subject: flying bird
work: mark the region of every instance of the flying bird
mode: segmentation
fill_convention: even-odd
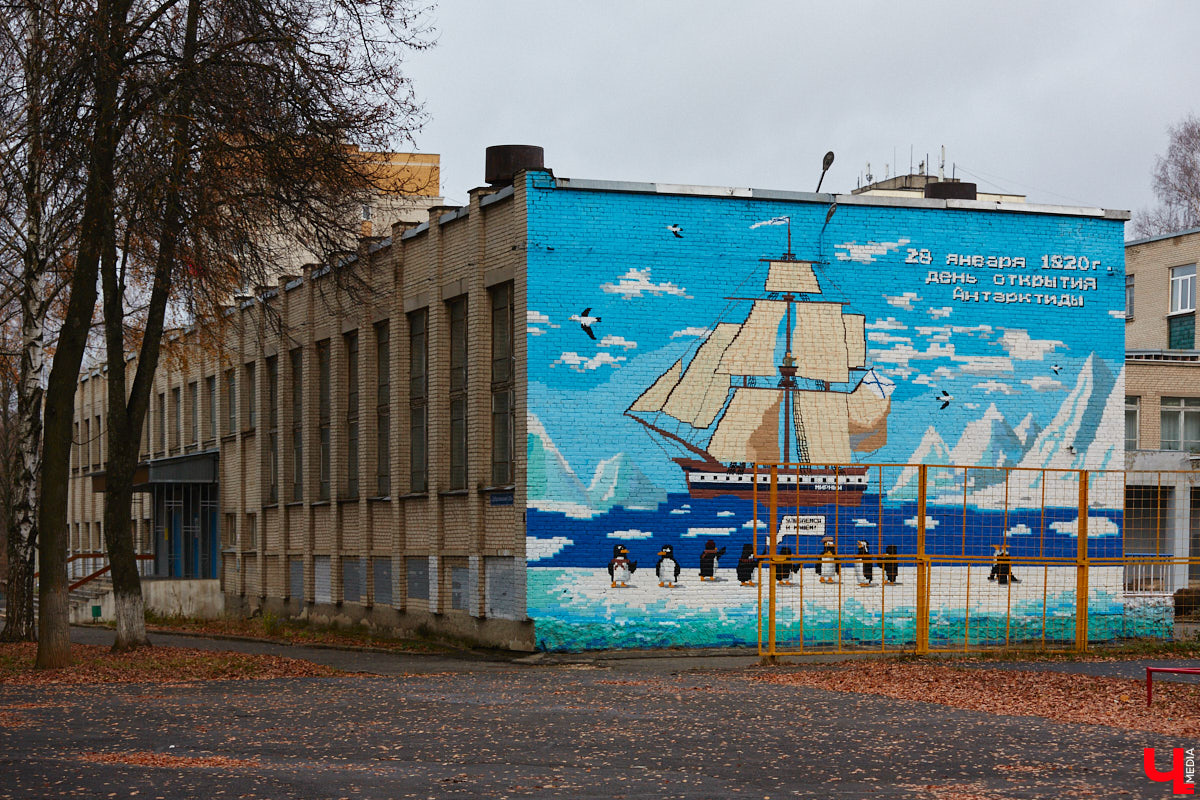
[[[582,314],[570,316],[570,320],[579,322],[582,329],[591,339],[595,340],[596,338],[591,328],[595,324],[601,321],[600,317],[594,317],[590,316],[591,309],[590,307],[583,310]]]
[[[671,231],[675,238],[682,238],[682,228],[677,224],[673,224],[668,226],[667,225],[667,230]]]
[[[1057,364],[1056,364],[1051,367],[1052,371],[1055,375],[1059,374],[1060,370],[1061,370],[1061,366]]]
[[[937,401],[942,403],[940,410],[946,409],[949,405],[953,397],[944,390],[943,389],[940,396],[934,399]]]

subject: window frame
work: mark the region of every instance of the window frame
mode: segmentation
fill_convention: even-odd
[[[428,359],[429,307],[414,310],[407,315],[408,320],[410,345],[409,397],[410,493],[419,494],[428,492],[428,406],[429,392]]]
[[[505,487],[515,484],[515,412],[514,283],[506,282],[489,288],[491,312],[491,484],[496,487]]]
[[[1133,450],[1137,450],[1140,439],[1140,396],[1125,396],[1125,449],[1128,451]],[[1132,441],[1129,435],[1130,431],[1130,411],[1133,415],[1132,419],[1133,425],[1133,436]]]
[[[1195,312],[1196,268],[1195,264],[1174,267],[1170,269],[1169,300],[1169,314],[1183,314]],[[1182,297],[1185,291],[1188,295],[1187,302],[1191,305],[1187,306],[1182,305]]]
[[[449,354],[448,362],[449,378],[449,427],[448,490],[453,491],[467,490],[469,466],[468,384],[469,378],[469,338],[468,317],[469,311],[467,295],[461,295],[446,301]]]
[[[378,322],[374,326],[376,353],[376,494],[380,497],[390,496],[391,470],[391,449],[390,445],[391,425],[391,354],[390,321],[386,319]]]
[[[1187,420],[1192,414],[1200,418],[1200,397],[1160,397],[1160,449],[1181,452],[1200,452],[1200,430],[1193,441],[1186,438]],[[1174,425],[1177,436],[1167,440],[1168,418],[1177,415]],[[1197,427],[1200,427],[1200,420],[1197,420]]]

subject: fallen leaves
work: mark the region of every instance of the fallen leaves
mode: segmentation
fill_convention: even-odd
[[[164,682],[175,684],[189,681],[238,680],[301,677],[322,677],[340,674],[335,668],[286,657],[170,647],[145,648],[125,653],[113,653],[104,646],[72,645],[73,665],[62,669],[40,671],[34,668],[36,643],[0,644],[0,684],[30,685],[93,684]]]
[[[95,752],[85,753],[80,756],[82,760],[94,763],[117,764],[136,766],[169,768],[252,769],[262,765],[255,759],[240,759],[223,756],[207,756],[199,757],[177,756],[151,752],[136,751],[121,753],[99,753]]]
[[[1179,736],[1194,736],[1200,728],[1200,686],[1166,681],[1157,682],[1153,707],[1146,708],[1142,681],[1054,671],[966,668],[927,663],[897,663],[861,662],[826,667],[757,674],[758,679],[771,683],[934,703],[963,709],[1007,715],[1041,717],[1060,722],[1102,725]]]

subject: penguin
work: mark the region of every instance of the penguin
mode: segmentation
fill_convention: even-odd
[[[1001,551],[1001,546],[993,544],[992,546],[993,552],[991,569],[988,578],[989,581],[995,581],[997,577],[999,569],[999,563]]]
[[[836,559],[836,546],[832,537],[826,537],[822,540],[823,548],[816,569],[822,583],[834,583],[840,581],[840,565]]]
[[[726,551],[726,547],[717,548],[714,540],[710,539],[705,542],[705,548],[700,557],[700,577],[701,581],[707,580],[716,581],[715,573],[718,566],[718,561],[720,557],[724,555]]]
[[[887,584],[895,584],[898,575],[897,550],[896,545],[887,545],[885,549],[886,556],[881,559],[880,563],[884,576],[884,582]]]
[[[616,544],[613,548],[613,557],[608,566],[608,571],[610,575],[612,588],[617,588],[619,584],[622,589],[626,587],[637,567],[637,561],[630,561],[627,557],[629,552],[623,544]]]
[[[868,542],[864,540],[858,540],[858,547],[859,587],[868,587],[872,585],[873,581],[873,564],[870,558],[870,551]]]
[[[1011,569],[1011,561],[1009,553],[1006,547],[1001,547],[997,554],[994,569],[996,573],[996,581],[1003,586],[1012,583],[1020,583],[1020,580],[1013,575]]]
[[[741,556],[736,566],[737,576],[741,586],[754,586],[753,578],[759,561],[753,555],[754,549],[753,544],[744,544]]]
[[[659,579],[659,587],[675,588],[680,571],[680,566],[674,558],[672,545],[663,545],[658,554],[660,558],[656,565],[656,573]]]
[[[800,569],[799,565],[793,562],[784,562],[776,565],[776,579],[778,584],[790,586],[794,585],[791,579],[791,575]],[[793,555],[792,550],[789,546],[781,545],[778,549],[778,555],[786,557],[790,557]]]

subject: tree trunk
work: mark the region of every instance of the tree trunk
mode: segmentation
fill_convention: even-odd
[[[39,545],[40,566],[38,668],[57,668],[71,663],[66,570],[68,483],[75,391],[96,301],[99,260],[106,240],[111,238],[114,200],[118,89],[126,53],[125,31],[131,0],[100,0],[95,13],[95,108],[80,229],[78,255],[71,281],[71,293],[46,391],[42,460],[40,480]]]

